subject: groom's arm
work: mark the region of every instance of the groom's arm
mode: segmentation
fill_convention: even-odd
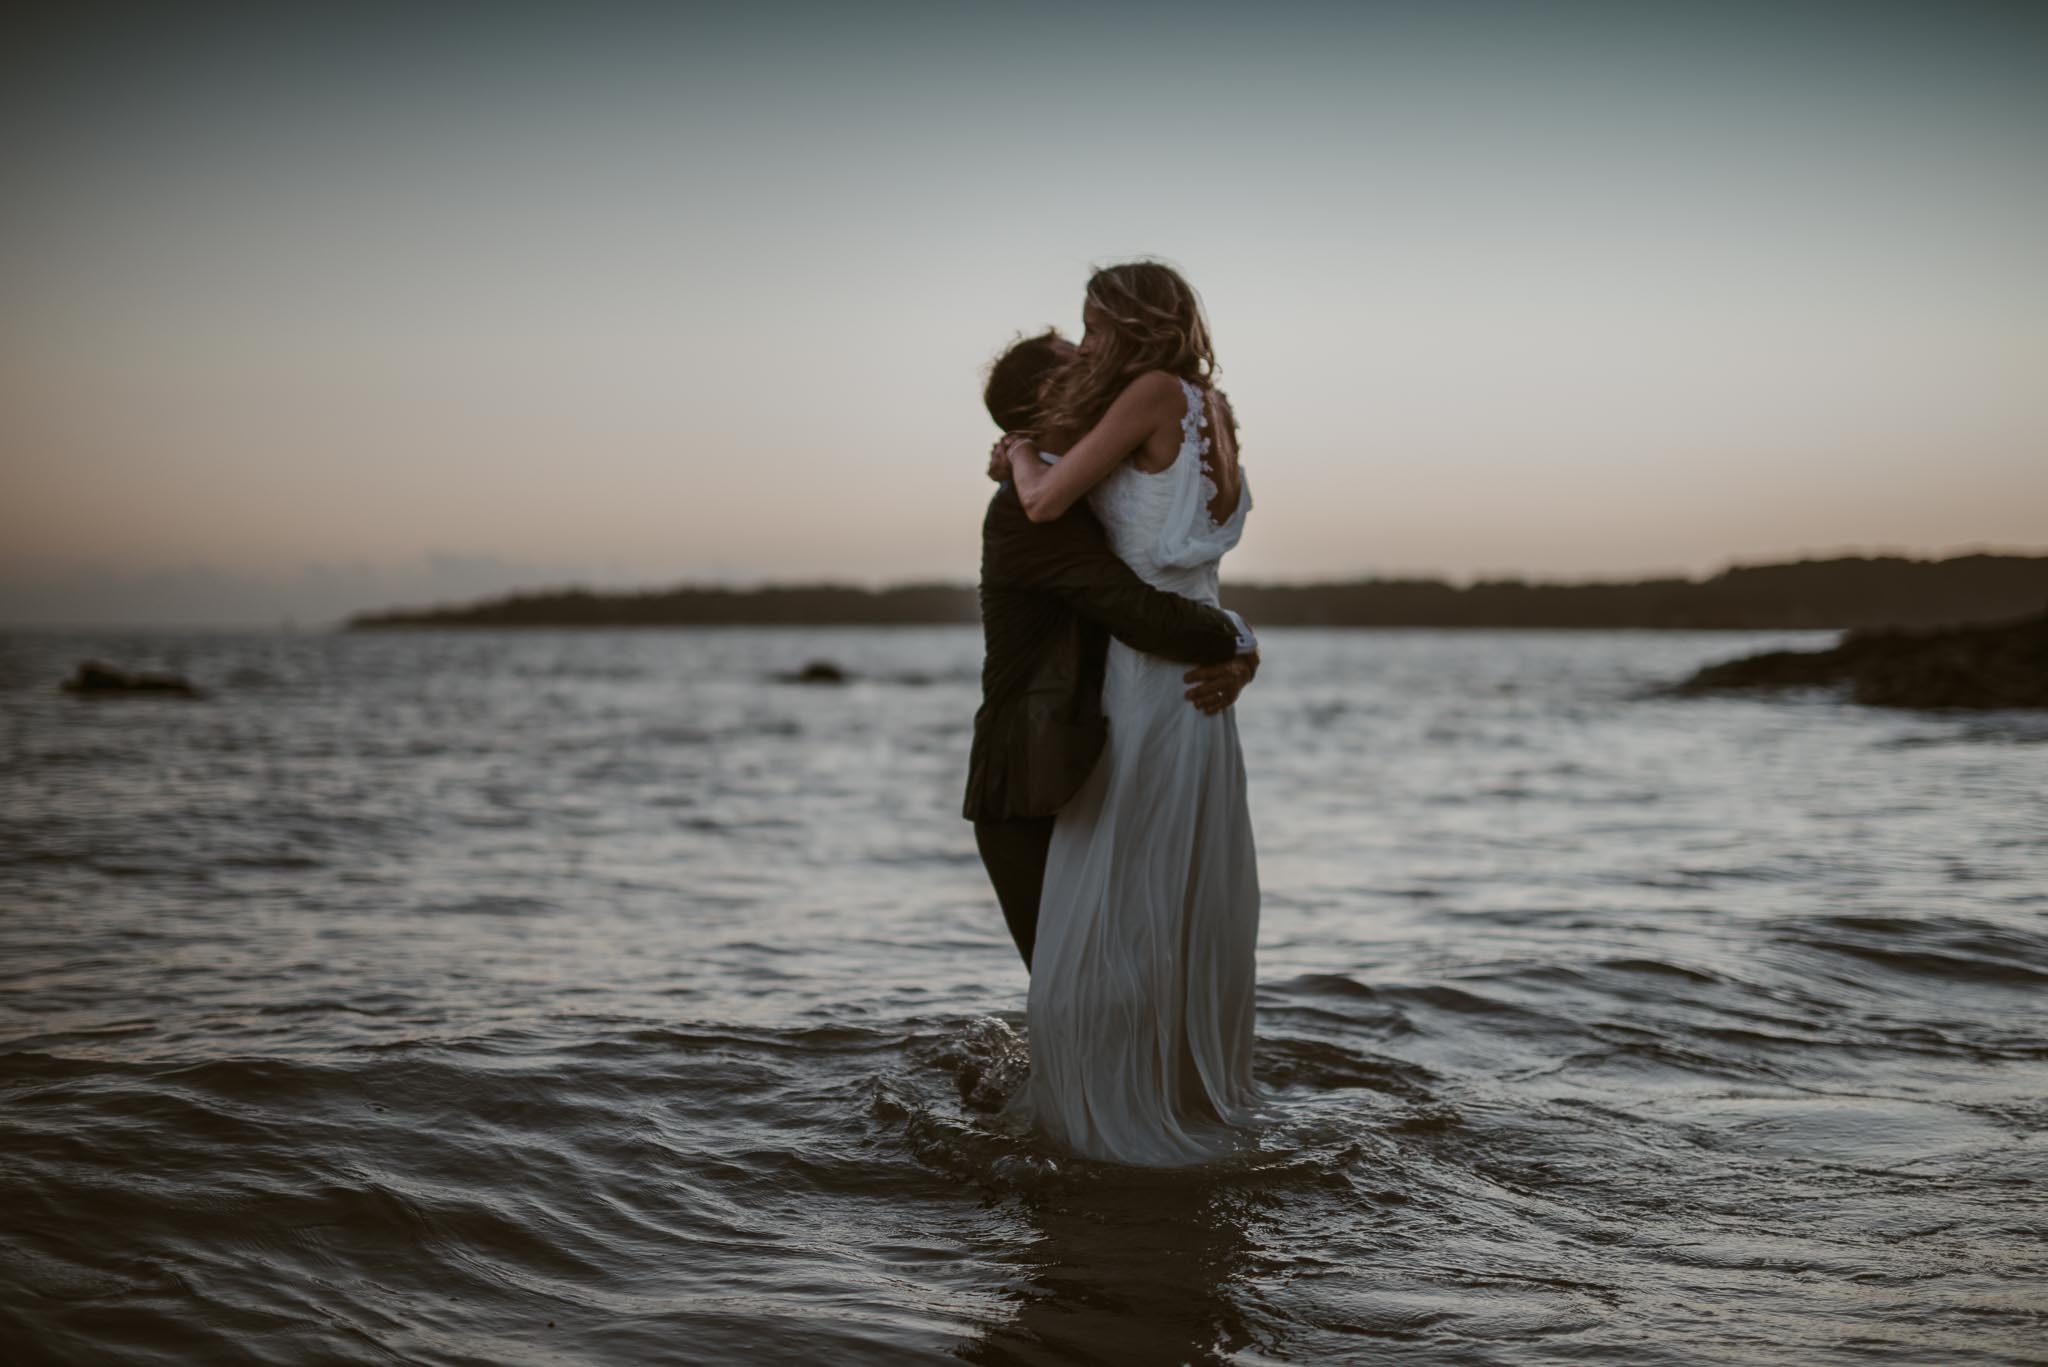
[[[1011,486],[1005,485],[991,502],[984,528],[984,581],[1049,592],[1132,648],[1164,658],[1212,665],[1256,652],[1256,643],[1234,614],[1157,589],[1143,580],[1113,552],[1099,523],[1079,504],[1054,521],[1032,524]]]

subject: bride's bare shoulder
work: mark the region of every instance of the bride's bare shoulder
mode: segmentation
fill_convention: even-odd
[[[1171,406],[1177,409],[1186,403],[1179,377],[1170,372],[1162,370],[1152,370],[1141,373],[1132,379],[1118,394],[1117,401],[1140,405],[1148,409]]]

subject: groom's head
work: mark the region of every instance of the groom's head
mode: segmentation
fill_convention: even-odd
[[[1075,352],[1074,346],[1053,329],[1016,342],[996,360],[990,369],[984,395],[985,404],[993,420],[1005,433],[1027,429],[1036,424],[1040,409],[1039,394],[1049,373]]]

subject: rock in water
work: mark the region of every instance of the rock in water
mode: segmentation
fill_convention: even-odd
[[[783,682],[810,684],[841,684],[847,682],[850,676],[842,667],[830,661],[817,660],[809,663],[800,671],[778,675],[778,679]]]
[[[64,691],[82,695],[111,696],[142,694],[194,697],[202,696],[201,691],[183,677],[169,674],[130,673],[96,661],[86,661],[79,664],[73,675],[61,684]]]
[[[1928,630],[1852,630],[1832,649],[1816,652],[1775,651],[1708,666],[1677,687],[1680,693],[1846,686],[1854,701],[1875,706],[1984,709],[2048,707],[2048,612],[2012,622]]]

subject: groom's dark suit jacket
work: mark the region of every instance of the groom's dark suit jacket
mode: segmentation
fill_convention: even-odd
[[[984,521],[979,599],[985,642],[983,701],[976,715],[963,815],[980,823],[1050,817],[1081,787],[1099,757],[1108,732],[1101,704],[1103,669],[1110,635],[1147,654],[1200,664],[1230,660],[1238,650],[1236,625],[1221,610],[1152,588],[1115,555],[1102,528],[1082,500],[1056,521],[1031,523],[1012,485],[1004,482],[990,502]]]

